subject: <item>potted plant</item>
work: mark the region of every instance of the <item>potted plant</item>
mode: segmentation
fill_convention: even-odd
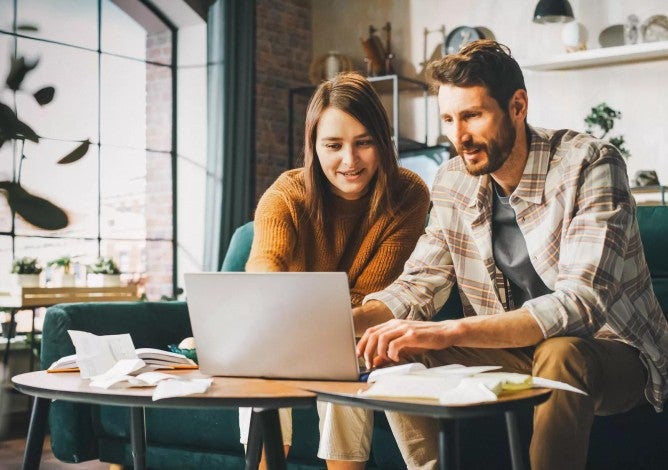
[[[87,266],[87,284],[91,287],[113,287],[121,285],[120,278],[120,270],[115,262],[112,258],[104,257],[99,257],[95,263]]]
[[[39,278],[42,268],[38,263],[37,259],[33,257],[24,257],[13,260],[11,273],[14,278],[15,285],[22,287],[39,287],[40,283]]]
[[[65,255],[47,262],[47,266],[53,268],[51,275],[51,279],[54,286],[67,287],[73,287],[75,284],[75,278],[72,272],[72,257],[68,255]]]
[[[615,110],[609,107],[604,101],[591,109],[590,113],[586,116],[584,120],[587,127],[586,130],[587,133],[601,139],[606,139],[619,150],[624,158],[630,158],[630,152],[625,146],[625,139],[622,135],[607,137],[612,130],[617,119],[621,119],[622,115],[621,111]]]

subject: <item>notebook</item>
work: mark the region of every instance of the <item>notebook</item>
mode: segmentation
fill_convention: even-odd
[[[188,273],[184,274],[187,301],[200,370],[208,375],[321,380],[359,380],[359,366],[355,351],[355,341],[347,276],[345,272],[291,272],[269,273],[217,272],[213,273]]]

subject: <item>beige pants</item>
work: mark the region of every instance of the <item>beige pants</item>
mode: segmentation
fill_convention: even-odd
[[[647,373],[637,350],[619,341],[603,339],[564,337],[546,339],[534,348],[501,349],[453,348],[428,353],[420,359],[430,367],[453,363],[467,365],[501,365],[505,371],[523,373],[564,382],[588,392],[588,396],[556,389],[545,403],[534,408],[534,429],[530,447],[531,468],[543,470],[584,469],[586,465],[590,430],[595,415],[606,415],[624,412],[646,402],[644,395]],[[436,419],[392,413],[387,413],[390,424],[409,469],[437,469],[437,441],[438,425]]]
[[[317,456],[322,459],[366,462],[369,458],[373,421],[373,412],[365,409],[339,405],[323,402],[317,402],[319,418],[320,441]],[[292,446],[292,422],[291,409],[279,409],[279,418],[284,445]],[[240,440],[242,444],[247,445],[252,408],[239,408]]]

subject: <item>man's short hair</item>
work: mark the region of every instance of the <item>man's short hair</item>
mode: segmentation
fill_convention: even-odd
[[[518,63],[511,55],[510,48],[493,40],[478,40],[464,46],[458,53],[447,55],[440,59],[429,64],[427,74],[433,86],[446,85],[453,85],[459,87],[484,86],[499,105],[503,111],[507,112],[510,99],[518,89],[526,90],[523,74]]]

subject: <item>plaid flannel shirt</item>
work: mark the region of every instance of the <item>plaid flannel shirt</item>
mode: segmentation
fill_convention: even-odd
[[[522,178],[509,200],[516,214],[519,227],[525,238],[529,255],[536,272],[553,293],[532,299],[523,304],[539,325],[545,338],[556,336],[612,336],[638,349],[649,372],[646,397],[659,411],[668,392],[668,325],[653,291],[635,216],[635,204],[629,189],[625,163],[616,148],[591,136],[564,130],[556,131],[528,127],[531,139],[528,158]],[[475,177],[468,174],[461,158],[455,157],[440,168],[432,189],[433,206],[428,225],[399,278],[384,290],[367,296],[364,300],[378,299],[390,308],[396,318],[429,319],[445,302],[456,281],[461,292],[465,316],[501,314],[509,308],[505,296],[504,277],[495,265],[492,249],[492,189],[490,175]]]

